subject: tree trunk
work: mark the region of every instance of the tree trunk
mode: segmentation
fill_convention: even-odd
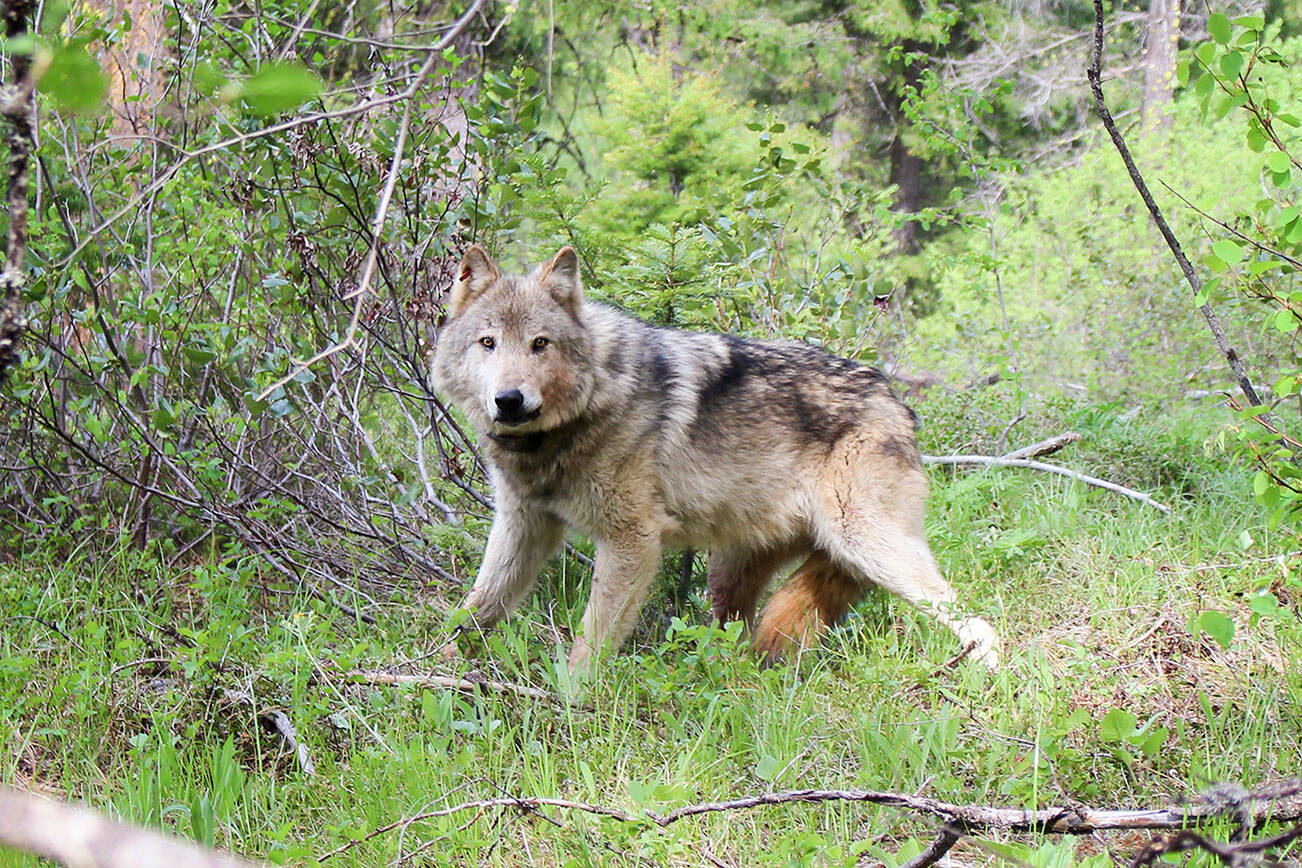
[[[115,19],[127,16],[131,24],[119,42],[109,46],[100,56],[109,77],[108,98],[113,123],[113,135],[159,135],[163,127],[154,121],[166,93],[163,77],[163,62],[167,59],[166,30],[160,5],[156,0],[97,0],[93,4],[113,11]]]
[[[920,87],[923,69],[923,61],[906,61],[903,71],[903,82],[897,91],[893,89],[884,94],[889,112],[894,122],[894,133],[889,148],[890,183],[897,188],[891,210],[906,217],[916,214],[924,205],[924,161],[909,149],[907,137],[912,125],[903,110],[904,101]],[[919,224],[914,220],[906,218],[892,233],[896,243],[896,252],[901,255],[914,255],[922,249]],[[921,47],[905,43],[906,56]]]
[[[1167,110],[1172,100],[1174,91],[1182,7],[1181,0],[1150,0],[1147,33],[1142,54],[1144,80],[1141,104],[1141,128],[1149,130],[1169,127],[1170,116]]]

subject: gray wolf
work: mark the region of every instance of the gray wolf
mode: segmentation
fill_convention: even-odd
[[[928,484],[920,466],[913,413],[892,395],[883,373],[801,343],[764,341],[656,327],[584,298],[576,252],[568,246],[528,275],[504,275],[482,247],[470,247],[448,300],[430,367],[435,388],[462,410],[480,435],[495,495],[495,513],[479,573],[464,603],[481,627],[489,627],[517,608],[569,527],[592,537],[596,547],[590,598],[569,657],[571,670],[586,669],[595,652],[626,639],[652,586],[666,546],[708,549],[713,614],[722,622],[740,619],[751,629],[753,645],[769,659],[809,645],[830,625],[838,623],[875,582],[952,628],[975,658],[996,666],[998,639],[987,621],[957,612],[954,592],[938,570],[922,529]],[[800,565],[771,597],[756,622],[757,604],[775,572],[792,562]]]

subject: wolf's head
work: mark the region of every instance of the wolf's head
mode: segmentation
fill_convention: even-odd
[[[467,251],[461,264],[460,277],[449,298],[431,366],[434,385],[466,413],[473,423],[506,449],[521,449],[538,440],[528,436],[553,429],[581,415],[590,400],[594,383],[591,340],[583,322],[584,300],[576,252],[567,246],[528,275],[503,275],[484,249],[476,244]]]

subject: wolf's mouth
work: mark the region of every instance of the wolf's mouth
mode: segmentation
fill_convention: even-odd
[[[510,413],[500,412],[495,416],[493,420],[495,424],[509,428],[518,427],[526,424],[538,418],[541,413],[541,406],[530,411],[514,412]]]
[[[534,452],[540,447],[545,434],[544,430],[512,434],[508,433],[488,433],[489,438],[500,447],[510,452]]]

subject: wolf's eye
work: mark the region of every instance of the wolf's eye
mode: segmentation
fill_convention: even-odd
[[[532,348],[535,352],[540,351],[549,345],[550,342],[548,338],[544,337],[536,337],[532,343]]]
[[[479,339],[478,343],[486,349],[491,350],[495,348],[495,341],[493,337],[489,336],[484,336]]]

